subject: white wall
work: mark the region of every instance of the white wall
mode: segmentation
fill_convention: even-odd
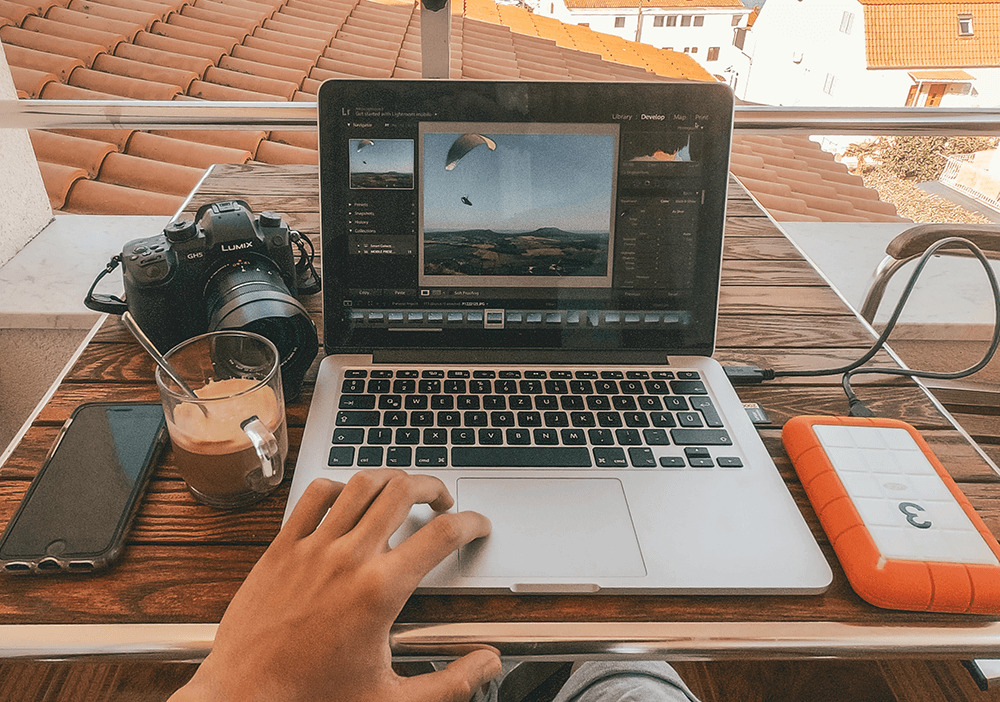
[[[9,129],[0,124],[0,194],[7,209],[0,221],[0,266],[5,263],[52,220],[52,213],[36,160],[26,131],[22,129]],[[0,100],[16,99],[16,93],[3,49],[0,44]]]

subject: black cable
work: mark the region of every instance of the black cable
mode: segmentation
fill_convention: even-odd
[[[851,408],[851,414],[857,416],[872,416],[872,414],[852,390],[850,383],[851,376],[866,373],[877,373],[908,377],[950,380],[965,377],[979,371],[989,363],[1000,344],[1000,287],[994,272],[986,256],[973,242],[961,237],[948,237],[935,243],[924,252],[907,282],[884,329],[869,350],[858,359],[846,365],[830,369],[777,371],[770,369],[760,369],[745,367],[737,367],[742,370],[728,375],[737,383],[760,382],[778,377],[810,377],[843,374],[842,384]],[[983,358],[975,364],[963,370],[944,372],[915,370],[891,367],[878,367],[860,368],[882,349],[894,328],[923,269],[934,254],[944,246],[957,246],[968,249],[980,262],[985,270],[990,284],[994,305],[994,326],[990,344]]]

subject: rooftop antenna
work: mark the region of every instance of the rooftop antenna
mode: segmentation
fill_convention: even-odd
[[[422,79],[446,79],[450,77],[450,52],[451,0],[421,0],[421,49]]]

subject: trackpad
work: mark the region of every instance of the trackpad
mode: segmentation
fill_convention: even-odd
[[[492,531],[489,536],[461,549],[459,555],[462,576],[556,578],[637,577],[646,574],[622,485],[619,480],[610,478],[463,478],[457,481],[457,505],[459,510],[475,510],[485,515],[492,521]]]

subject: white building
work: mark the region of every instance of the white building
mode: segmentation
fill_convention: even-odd
[[[745,28],[750,11],[738,0],[590,0],[536,0],[535,12],[558,19],[563,22],[589,27],[593,30],[648,44],[657,48],[671,50],[688,54],[711,73],[728,82],[730,77],[736,74],[740,62],[745,64],[746,59],[734,45],[734,34],[738,28]]]
[[[1000,2],[954,2],[939,0],[768,0],[746,35],[743,49],[750,59],[749,70],[734,83],[737,95],[749,101],[779,105],[906,106],[1000,106]]]

